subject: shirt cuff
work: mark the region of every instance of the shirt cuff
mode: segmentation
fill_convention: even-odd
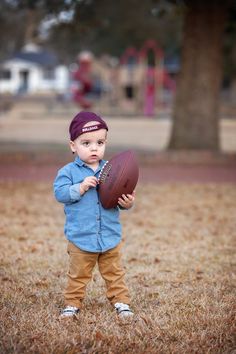
[[[80,188],[80,183],[76,183],[78,184],[71,185],[69,190],[71,199],[73,200],[71,201],[79,201],[81,199]]]

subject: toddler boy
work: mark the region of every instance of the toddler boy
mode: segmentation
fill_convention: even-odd
[[[65,291],[65,307],[61,313],[60,318],[69,318],[79,313],[85,295],[86,287],[92,276],[92,272],[97,262],[101,276],[105,281],[107,290],[106,295],[120,317],[126,317],[134,315],[129,306],[130,298],[124,279],[125,273],[121,265],[121,225],[119,219],[119,209],[130,209],[134,203],[134,194],[123,195],[119,198],[117,207],[110,209],[104,209],[101,204],[97,190],[99,173],[105,162],[103,159],[106,147],[108,126],[102,118],[93,112],[82,111],[74,117],[69,127],[70,139],[70,149],[77,155],[74,161],[68,164],[59,170],[54,183],[54,191],[57,201],[63,203],[66,220],[64,231],[69,243],[67,249],[70,259],[67,285]]]

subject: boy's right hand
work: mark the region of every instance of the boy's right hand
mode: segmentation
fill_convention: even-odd
[[[83,182],[80,183],[80,194],[82,195],[90,189],[88,188],[96,187],[98,183],[98,179],[94,176],[88,176],[90,177],[86,177]]]

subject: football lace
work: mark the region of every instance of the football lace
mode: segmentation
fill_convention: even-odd
[[[109,166],[109,161],[107,161],[103,166],[101,170],[98,178],[99,182],[100,183],[104,183],[106,179],[109,174],[110,171],[112,167],[111,163]]]

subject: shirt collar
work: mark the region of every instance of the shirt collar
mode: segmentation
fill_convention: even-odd
[[[77,156],[74,161],[78,166],[83,167],[81,166],[86,166],[88,167],[85,162],[80,159],[79,156]],[[99,165],[97,171],[97,172],[100,171],[105,162],[105,160],[100,160]]]
[[[78,157],[80,156],[77,156],[74,161],[75,163],[81,167],[85,165],[84,161],[83,161]]]

